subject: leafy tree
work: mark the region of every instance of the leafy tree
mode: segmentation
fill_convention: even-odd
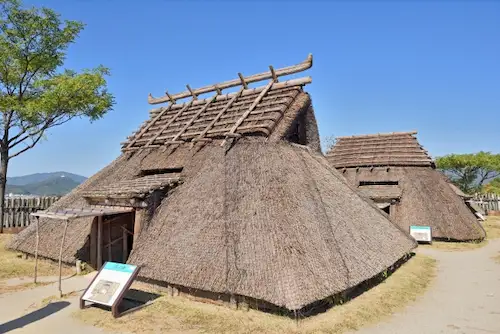
[[[9,161],[34,147],[42,139],[49,128],[63,124],[76,117],[85,117],[93,121],[100,118],[111,109],[114,102],[113,96],[107,90],[105,76],[109,75],[108,69],[102,66],[79,73],[75,71],[62,68],[65,59],[68,46],[74,42],[83,28],[83,23],[75,21],[61,20],[60,15],[48,8],[23,8],[20,0],[0,0],[0,213],[0,221],[3,222],[5,188]],[[3,233],[3,223],[0,223],[0,233]]]
[[[482,191],[483,192],[488,193],[492,193],[499,194],[500,196],[500,177],[497,177],[487,184],[483,186]]]
[[[500,176],[500,154],[493,154],[489,152],[484,152],[483,151],[473,154],[452,154],[437,158],[436,163],[437,167],[450,175],[452,180],[460,189],[466,193],[470,193],[481,190],[482,186],[489,180],[494,178]]]

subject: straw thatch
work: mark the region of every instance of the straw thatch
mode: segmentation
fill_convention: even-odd
[[[211,137],[212,141],[181,143],[164,142],[159,148],[138,140],[156,136],[158,132],[147,134],[152,127],[140,130],[124,147],[128,149],[114,162],[57,203],[58,207],[85,205],[84,197],[145,196],[159,187],[165,187],[167,191],[157,207],[145,219],[128,261],[141,266],[140,278],[198,291],[248,298],[291,310],[297,310],[328,297],[350,289],[370,280],[397,263],[416,246],[416,242],[365,197],[359,195],[329,163],[320,152],[319,137],[310,96],[299,88],[277,92],[272,99],[288,99],[278,114],[264,121],[255,118],[253,131],[248,133],[236,127],[235,136],[228,139],[226,128],[223,136]],[[78,219],[71,222],[63,255],[65,262],[88,256],[88,240],[92,219]],[[40,255],[56,259],[60,228],[54,221],[41,219]],[[30,226],[15,238],[10,247],[31,254],[34,248],[34,227]],[[150,177],[156,170],[166,176],[154,180]],[[257,102],[256,110],[266,113]],[[282,94],[292,94],[290,100]],[[234,117],[242,120],[241,114]],[[188,120],[184,128],[190,127]]]
[[[459,241],[480,240],[485,237],[485,232],[464,202],[457,194],[447,177],[436,169],[431,158],[418,142],[415,136],[415,132],[378,135],[369,135],[346,137],[339,138],[335,146],[326,154],[327,158],[332,165],[341,171],[347,180],[374,201],[392,203],[390,215],[404,230],[409,231],[410,225],[422,225],[431,226],[434,238]]]

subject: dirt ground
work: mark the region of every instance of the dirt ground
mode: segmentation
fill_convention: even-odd
[[[500,265],[496,263],[493,257],[500,252],[500,239],[490,240],[486,246],[474,250],[458,252],[448,252],[432,249],[420,249],[419,251],[435,258],[438,262],[438,269],[437,278],[425,295],[417,302],[394,315],[388,320],[356,332],[360,334],[417,334],[426,333],[430,334],[447,333],[461,334],[500,333]]]

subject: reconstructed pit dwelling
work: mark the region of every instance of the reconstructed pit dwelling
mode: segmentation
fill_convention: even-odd
[[[362,194],[371,199],[408,233],[411,225],[431,227],[433,239],[451,241],[464,241],[483,240],[486,235],[483,228],[456,189],[451,186],[447,177],[437,170],[433,160],[418,142],[415,136],[417,132],[402,132],[398,133],[350,136],[337,138],[336,143],[326,155],[331,165],[339,170],[351,185],[357,188]]]
[[[312,66],[312,55],[303,63],[250,76],[206,87],[157,98],[149,97],[150,103],[168,103],[150,112],[150,118],[124,143],[120,157],[48,209],[55,214],[69,212],[78,216],[78,210],[100,212],[100,217],[81,217],[70,222],[62,260],[70,263],[79,258],[99,268],[104,261],[124,261],[141,266],[140,278],[175,290],[263,309],[304,310],[318,302],[354,288],[395,265],[416,246],[416,242],[368,200],[360,196],[328,162],[321,153],[318,130],[310,97],[302,87],[312,81],[310,77],[279,81],[279,77],[307,70]],[[52,219],[40,219],[40,253],[45,257],[57,259],[62,226]],[[31,254],[35,247],[34,227],[30,226],[15,238],[10,247]],[[267,80],[263,87],[249,88],[249,83]],[[224,94],[221,90],[239,86],[238,92]],[[206,99],[199,96],[206,93],[213,94]]]

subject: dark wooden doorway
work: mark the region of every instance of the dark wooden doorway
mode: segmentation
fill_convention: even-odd
[[[135,218],[135,212],[131,212],[102,217],[102,223],[100,224],[100,217],[96,217],[92,225],[90,240],[90,261],[93,268],[98,269],[101,265],[107,261],[125,263],[133,247],[133,238]]]

